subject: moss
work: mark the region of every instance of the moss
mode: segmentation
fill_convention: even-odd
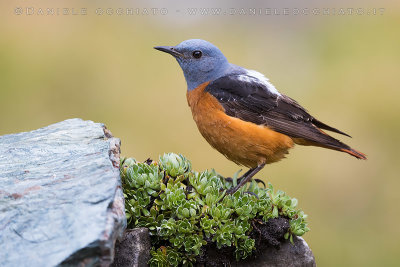
[[[264,228],[277,218],[284,218],[288,226],[284,230],[283,237],[292,240],[293,235],[301,236],[309,230],[305,220],[306,216],[301,210],[297,209],[297,200],[288,196],[282,190],[275,191],[270,183],[267,188],[261,187],[254,181],[243,187],[232,195],[226,194],[226,190],[236,185],[238,172],[232,179],[228,180],[217,174],[214,170],[198,172],[192,170],[190,161],[181,155],[170,153],[160,157],[158,162],[150,160],[139,162],[131,158],[121,158],[121,176],[124,190],[126,214],[128,222],[128,228],[143,227],[149,228],[152,237],[151,266],[175,266],[182,265],[191,266],[198,260],[206,258],[207,248],[214,247],[218,250],[229,251],[236,260],[241,260],[251,256],[256,249],[257,243],[257,233],[260,238],[275,240],[270,244],[275,245],[280,243],[264,232]]]

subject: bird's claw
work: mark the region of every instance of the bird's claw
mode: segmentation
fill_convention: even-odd
[[[224,180],[230,183],[234,182],[232,181],[234,180],[230,177],[223,178],[226,179]]]
[[[260,179],[252,179],[255,181],[258,183],[264,184],[263,185],[265,189],[266,187],[266,185],[264,181]]]
[[[240,188],[236,186],[237,187],[233,187],[227,190],[226,191],[226,195],[232,195]]]
[[[231,195],[235,193],[239,188],[240,187],[235,186],[237,187],[233,187],[231,188],[226,191],[226,195]],[[258,195],[253,192],[249,191],[246,191],[242,193],[246,193],[254,196],[258,199],[259,199]]]

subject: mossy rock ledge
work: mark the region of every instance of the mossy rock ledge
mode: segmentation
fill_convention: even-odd
[[[117,243],[115,260],[113,266],[141,266],[148,262],[150,266],[316,266],[313,254],[301,236],[310,230],[307,226],[307,215],[297,207],[298,201],[280,190],[275,190],[271,184],[266,185],[256,178],[231,195],[226,192],[237,184],[238,173],[227,179],[213,170],[193,171],[191,162],[185,156],[167,152],[156,160],[148,159],[142,162],[132,158],[121,157],[120,162],[121,179],[125,198],[125,210],[129,230],[122,240]],[[134,251],[142,251],[138,256]]]
[[[34,131],[0,136],[0,252],[1,266],[147,266],[154,255],[154,228],[139,227],[132,229],[126,229],[130,225],[129,215],[126,210],[120,172],[120,143],[103,124],[77,119],[69,119]],[[201,252],[191,264],[198,266],[316,266],[313,254],[304,240],[300,237],[291,234],[292,243],[287,235],[295,232],[289,222],[291,218],[279,215],[253,228],[246,238],[253,240],[253,253],[241,261],[237,262],[231,247],[225,245],[218,249],[210,242],[201,247]],[[149,193],[154,194],[151,189]]]
[[[293,244],[289,241],[282,238],[279,241],[279,245],[272,246],[265,242],[251,258],[237,262],[232,255],[232,251],[228,251],[224,254],[219,253],[215,247],[208,250],[207,258],[204,258],[202,262],[197,263],[196,266],[221,266],[250,267],[303,267],[316,267],[315,259],[311,250],[303,238],[299,237],[294,237]],[[142,266],[146,266],[151,257],[150,253],[151,245],[148,228],[135,228],[126,230],[122,238],[116,242],[115,257],[112,266],[115,267]]]

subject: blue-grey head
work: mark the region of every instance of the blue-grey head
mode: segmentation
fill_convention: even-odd
[[[175,46],[158,46],[153,48],[170,54],[175,57],[183,71],[188,86],[188,90],[194,89],[203,83],[214,80],[224,75],[229,70],[230,66],[226,58],[216,46],[204,40],[198,39],[189,39]]]

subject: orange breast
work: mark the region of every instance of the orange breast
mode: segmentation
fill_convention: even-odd
[[[207,141],[217,150],[235,163],[249,167],[255,167],[261,163],[270,163],[278,161],[284,157],[290,147],[294,146],[293,140],[289,137],[274,131],[265,126],[259,125],[226,115],[222,106],[213,96],[204,90],[208,83],[202,84],[194,90],[188,91],[187,96],[188,103],[192,111],[192,114],[200,132]]]

